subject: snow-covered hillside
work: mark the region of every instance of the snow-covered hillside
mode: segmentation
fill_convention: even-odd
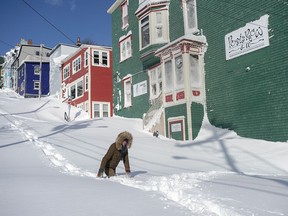
[[[156,138],[142,129],[142,121],[138,119],[127,119],[118,117],[89,120],[85,112],[75,108],[71,110],[71,122],[64,121],[64,113],[69,108],[52,97],[46,98],[25,99],[8,90],[0,90],[0,215],[7,216],[27,215],[32,216],[49,216],[132,215],[169,215],[242,216],[277,216],[288,215],[288,144],[241,138],[231,131],[218,129],[210,125],[206,117],[198,138],[193,141],[180,142],[162,137]],[[129,151],[132,174],[131,178],[126,177],[122,162],[117,168],[118,177],[100,179],[96,177],[102,157],[118,134],[125,130],[130,131],[134,137],[133,145]]]

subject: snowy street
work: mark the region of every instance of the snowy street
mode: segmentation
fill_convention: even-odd
[[[7,216],[46,216],[126,215],[158,215],[252,216],[281,216],[288,215],[288,143],[276,143],[239,137],[235,132],[214,128],[205,117],[198,139],[191,141],[180,142],[162,137],[156,138],[142,129],[142,122],[138,119],[127,119],[118,117],[89,120],[84,112],[75,108],[71,110],[71,122],[65,122],[63,116],[68,106],[52,98],[43,98],[25,99],[8,90],[0,90],[0,215]],[[130,131],[134,137],[133,144],[129,152],[132,177],[125,177],[123,163],[119,164],[116,177],[102,179],[96,178],[100,163],[110,144],[114,142],[117,134],[125,130]]]

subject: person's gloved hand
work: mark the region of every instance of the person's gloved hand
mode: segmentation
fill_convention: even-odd
[[[102,178],[103,176],[103,174],[104,170],[100,168],[98,172],[97,177]]]
[[[131,177],[131,171],[130,170],[126,170],[126,175],[127,177]]]

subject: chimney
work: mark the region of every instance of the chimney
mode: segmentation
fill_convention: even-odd
[[[79,36],[77,39],[77,41],[76,45],[80,47],[81,45],[81,41]]]
[[[28,41],[28,45],[33,45],[32,39],[29,39]]]

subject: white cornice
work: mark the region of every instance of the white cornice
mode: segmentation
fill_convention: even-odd
[[[107,13],[112,14],[117,7],[124,1],[122,0],[116,0],[116,1],[107,11]]]

